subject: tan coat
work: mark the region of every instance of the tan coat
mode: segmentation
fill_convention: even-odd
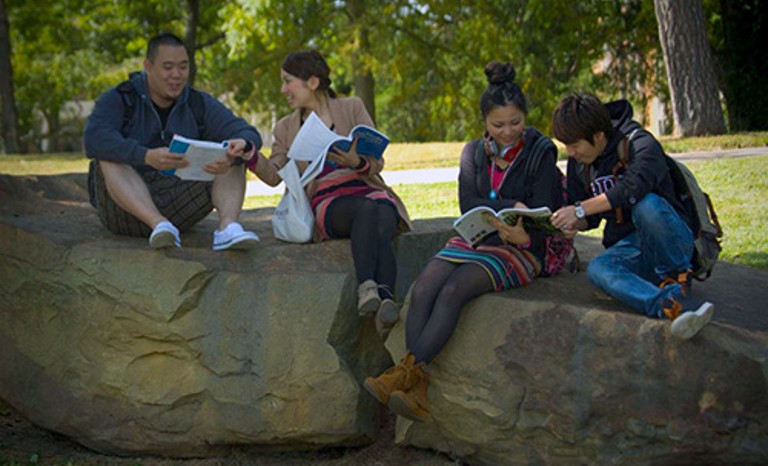
[[[297,110],[279,120],[274,129],[272,151],[269,160],[261,155],[254,171],[259,178],[270,186],[277,186],[282,180],[277,172],[281,168],[288,162],[287,153],[301,126],[301,110]],[[356,97],[348,98],[333,98],[328,101],[331,118],[334,125],[334,130],[337,134],[348,135],[356,125],[374,126],[373,122],[360,99]],[[392,194],[396,201],[396,207],[401,220],[399,227],[400,232],[410,231],[411,225],[407,211],[402,201],[384,181],[380,174],[384,167],[384,159],[379,160],[367,157],[371,169],[360,178],[369,185],[376,188],[385,190]],[[315,191],[316,183],[312,182],[307,187],[307,194],[311,200]]]

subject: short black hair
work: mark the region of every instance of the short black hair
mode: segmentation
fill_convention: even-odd
[[[583,139],[594,145],[594,135],[601,131],[610,139],[614,132],[609,111],[596,95],[588,93],[579,93],[566,96],[558,104],[553,114],[552,127],[555,138],[566,144],[572,144]]]
[[[186,48],[186,44],[179,37],[172,33],[165,32],[155,36],[150,39],[147,46],[146,59],[152,63],[157,56],[159,47],[163,45],[178,46],[183,46],[187,51],[188,56],[190,51]]]

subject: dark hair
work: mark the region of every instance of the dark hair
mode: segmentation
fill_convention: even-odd
[[[162,33],[151,38],[147,44],[146,59],[152,63],[157,56],[159,47],[163,45],[178,46],[186,47],[185,43],[177,36],[171,33]],[[189,54],[189,50],[187,50],[188,56]]]
[[[307,80],[314,76],[318,78],[319,82],[318,90],[327,91],[331,98],[336,97],[336,93],[331,89],[330,69],[324,57],[317,50],[304,50],[291,53],[286,57],[282,64],[282,69],[286,72],[303,80]]]
[[[558,104],[553,114],[552,125],[555,138],[566,144],[572,144],[583,139],[594,145],[594,135],[599,132],[603,132],[610,140],[614,132],[609,111],[595,95],[587,93],[566,95]]]
[[[528,114],[526,99],[519,85],[514,81],[516,74],[514,67],[511,63],[502,63],[493,61],[487,64],[484,69],[488,82],[488,86],[481,95],[480,104],[481,111],[483,118],[487,117],[488,113],[497,107],[501,107],[513,104],[517,106],[524,114]]]

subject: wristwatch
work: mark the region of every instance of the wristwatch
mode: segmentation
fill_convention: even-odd
[[[583,219],[586,217],[586,213],[584,208],[581,204],[580,201],[576,201],[574,205],[575,211],[575,215],[577,219]]]

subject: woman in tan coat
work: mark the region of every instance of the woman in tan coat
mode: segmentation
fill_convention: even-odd
[[[384,182],[379,174],[384,167],[384,160],[357,155],[354,141],[348,152],[335,149],[329,151],[324,169],[307,188],[307,194],[315,214],[315,241],[336,238],[349,238],[358,281],[358,310],[361,316],[376,313],[378,330],[385,331],[398,320],[398,309],[393,299],[396,274],[396,265],[392,242],[396,234],[410,230],[410,221],[404,205],[398,197]],[[313,112],[333,131],[341,135],[348,135],[353,127],[360,124],[373,127],[373,122],[359,98],[338,98],[330,86],[330,69],[321,54],[313,49],[289,54],[281,66],[282,92],[294,112],[280,119],[274,129],[274,138],[271,157],[267,158],[258,152],[246,162],[249,169],[268,185],[275,186],[282,181],[277,171],[288,162],[287,153],[303,122]]]

